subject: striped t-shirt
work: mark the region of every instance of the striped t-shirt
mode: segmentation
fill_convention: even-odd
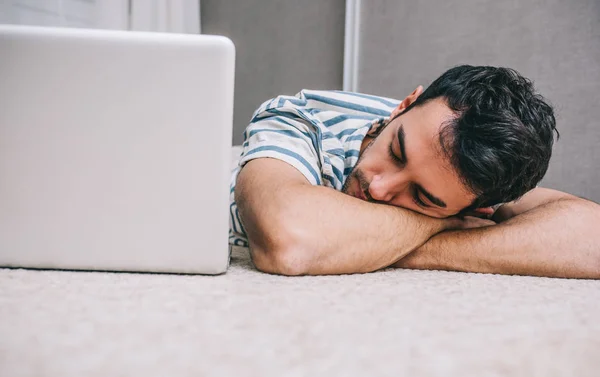
[[[257,109],[244,133],[244,143],[238,166],[232,172],[230,191],[230,220],[229,241],[230,245],[248,247],[246,234],[240,220],[234,194],[235,186],[239,171],[249,160],[266,157],[274,158],[287,162],[301,172],[311,184],[325,186],[341,190],[346,179],[358,161],[361,144],[367,134],[375,135],[389,120],[390,113],[398,106],[399,101],[388,98],[350,92],[303,90],[295,96],[279,96],[265,102]]]

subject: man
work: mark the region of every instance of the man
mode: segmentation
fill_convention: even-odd
[[[230,244],[248,246],[255,266],[265,272],[289,275],[363,273],[391,266],[397,267],[580,278],[600,278],[600,206],[587,200],[553,190],[536,187],[547,171],[556,132],[553,110],[534,89],[532,83],[509,68],[459,66],[447,71],[424,91],[420,86],[400,102],[386,98],[334,91],[303,91],[296,96],[281,96],[266,102],[256,111],[247,129],[239,166],[232,175]]]

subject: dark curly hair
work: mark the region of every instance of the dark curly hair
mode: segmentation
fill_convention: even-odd
[[[431,84],[405,111],[439,97],[445,98],[447,104],[457,116],[443,125],[439,137],[442,149],[465,184],[478,198],[462,212],[515,200],[537,186],[547,171],[554,141],[554,132],[559,138],[552,106],[540,95],[535,92],[532,82],[513,69],[484,66],[461,65],[448,70]]]

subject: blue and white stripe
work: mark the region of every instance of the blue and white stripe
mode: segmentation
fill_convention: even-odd
[[[303,90],[295,96],[279,96],[263,103],[255,112],[249,125],[244,132],[243,150],[238,165],[232,172],[230,191],[230,245],[248,247],[247,237],[239,216],[234,193],[237,176],[241,168],[250,160],[267,157],[274,158],[287,162],[301,172],[311,184],[325,186],[341,190],[346,179],[358,160],[363,139],[367,134],[376,133],[378,128],[383,125],[399,102],[393,99],[358,93],[338,91]]]

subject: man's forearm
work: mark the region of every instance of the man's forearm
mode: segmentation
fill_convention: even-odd
[[[366,202],[326,187],[309,185],[296,169],[281,161],[266,158],[251,161],[243,168],[238,177],[235,193],[241,219],[249,239],[251,255],[256,266],[266,272],[285,274],[334,274],[368,272],[388,266],[423,244],[433,235],[445,230],[452,221],[432,218],[401,208]]]
[[[497,223],[506,221],[506,220],[535,208],[558,200],[567,199],[577,199],[577,197],[570,194],[552,189],[537,187],[524,195],[524,196],[513,202],[502,205],[494,214],[492,218]]]
[[[397,267],[424,269],[437,269],[489,273],[511,274],[558,277],[585,278],[600,278],[600,232],[598,228],[600,223],[600,205],[580,199],[565,199],[545,204],[515,217],[501,224],[482,228],[444,232],[435,236],[422,246],[398,262],[393,265]]]
[[[304,273],[313,275],[328,274],[361,273],[374,271],[388,266],[422,245],[432,236],[446,229],[443,220],[435,219],[401,208],[365,202],[325,187],[306,187],[289,194],[294,198],[294,202],[287,205],[286,218],[294,218],[288,229],[292,236],[289,240],[296,255],[306,257],[308,262]]]

